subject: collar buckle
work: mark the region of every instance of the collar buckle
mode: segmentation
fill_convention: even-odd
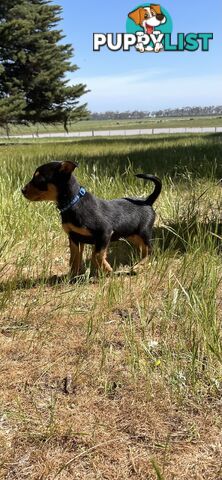
[[[81,199],[86,193],[86,191],[84,187],[80,187],[80,189],[77,195],[75,195],[69,203],[65,207],[61,208],[58,207],[60,211],[60,213],[64,213],[65,212],[78,203]]]
[[[79,193],[80,197],[83,197],[85,195],[86,191],[84,187],[80,187]]]

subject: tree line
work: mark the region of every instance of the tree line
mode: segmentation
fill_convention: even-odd
[[[122,111],[124,112],[115,111],[97,112],[91,113],[90,118],[93,120],[111,120],[138,119],[142,119],[160,117],[180,117],[211,116],[215,116],[222,115],[222,106],[207,106],[205,107],[193,107],[175,108],[153,111],[138,111],[140,110],[132,111]]]

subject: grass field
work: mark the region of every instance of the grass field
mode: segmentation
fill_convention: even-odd
[[[153,118],[133,120],[103,120],[99,121],[89,120],[85,120],[71,124],[69,127],[69,132],[73,132],[99,130],[110,130],[155,128],[200,127],[222,127],[222,116],[213,117],[207,116],[205,117],[192,117],[184,118],[180,117],[170,118]],[[64,128],[62,124],[49,125],[37,124],[34,126],[30,125],[24,126],[14,126],[10,127],[10,135],[41,133],[49,133],[64,132]],[[6,135],[6,131],[0,127],[0,135]]]
[[[221,319],[222,299],[221,214],[222,188],[215,183],[222,177],[222,135],[175,136],[155,138],[97,139],[23,145],[1,145],[0,150],[1,259],[0,268],[0,341],[1,369],[0,424],[1,478],[8,480],[76,480],[220,480],[222,476],[222,438],[221,403],[222,381]],[[19,191],[39,164],[54,160],[76,160],[80,164],[77,174],[81,184],[99,196],[106,198],[129,195],[146,195],[151,187],[134,177],[134,173],[143,172],[156,174],[163,179],[163,191],[155,206],[157,217],[153,243],[154,253],[144,265],[136,265],[134,273],[130,267],[137,261],[136,252],[123,240],[110,248],[110,261],[114,267],[114,273],[108,277],[91,278],[89,274],[90,247],[85,253],[85,275],[70,284],[68,276],[68,241],[60,225],[59,215],[53,204],[27,203]]]

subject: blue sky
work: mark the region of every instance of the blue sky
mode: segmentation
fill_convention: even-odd
[[[136,8],[139,4],[138,0],[113,0],[105,1],[99,0],[89,1],[55,0],[63,9],[63,19],[61,27],[66,35],[66,40],[74,45],[75,51],[74,61],[80,69],[69,77],[71,83],[86,83],[91,92],[84,97],[91,111],[122,110],[152,110],[191,105],[222,105],[222,26],[221,22],[222,14],[222,0],[211,1],[207,0],[165,0],[160,4],[168,10],[173,20],[173,36],[178,32],[213,32],[214,40],[210,42],[210,52],[164,52],[159,54],[149,53],[141,54],[135,51],[125,52],[111,52],[105,48],[98,52],[93,52],[93,33],[125,32],[125,26],[128,13]]]

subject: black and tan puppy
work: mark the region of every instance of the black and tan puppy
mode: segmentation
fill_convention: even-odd
[[[72,173],[77,165],[69,161],[63,162],[52,162],[41,166],[36,170],[32,179],[22,190],[23,195],[30,201],[55,201],[61,214],[62,226],[69,237],[70,247],[70,264],[72,277],[78,275],[81,267],[84,244],[90,244],[94,245],[92,260],[96,267],[111,273],[112,269],[107,260],[107,252],[110,242],[122,238],[126,238],[140,249],[143,259],[147,256],[151,249],[151,237],[155,216],[152,206],[159,195],[162,187],[161,181],[155,176],[143,174],[136,175],[137,177],[154,182],[155,188],[152,194],[145,199],[124,198],[107,201],[98,198],[81,187]]]

